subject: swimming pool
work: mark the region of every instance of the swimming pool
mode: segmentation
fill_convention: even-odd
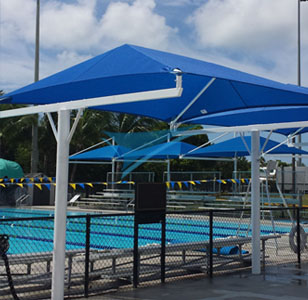
[[[35,217],[43,217],[54,216],[54,211],[52,210],[31,209],[26,209],[7,207],[4,207],[0,208],[0,218],[4,219],[7,218],[21,218],[26,217],[30,218]],[[85,215],[85,213],[80,211],[69,211],[68,210],[67,215],[71,216],[80,215]]]
[[[0,225],[0,234],[8,234],[10,238],[10,247],[8,253],[13,254],[53,251],[53,241],[54,227],[53,218],[43,218],[53,216],[53,211],[29,210],[24,209],[20,210],[8,208],[10,209],[0,209],[1,218]],[[117,248],[133,248],[134,224],[134,217],[127,215],[110,216],[98,215],[93,214],[91,217],[91,231],[90,248],[99,250]],[[183,218],[179,215],[176,217],[173,215],[166,218],[166,243],[179,243],[205,241],[209,239],[209,225],[207,217],[204,215],[202,219],[190,218]],[[85,214],[82,212],[72,212],[67,220],[67,231],[66,250],[85,249],[86,227],[86,219],[80,216]],[[139,226],[139,246],[143,246],[160,243],[161,239],[161,224],[145,224]],[[231,221],[222,220],[220,221],[215,221],[213,230],[214,238],[223,238],[236,235],[238,228],[238,224],[235,220]],[[273,233],[273,229],[271,225],[261,225],[261,234],[264,235]],[[275,227],[276,233],[281,234],[290,232],[290,225]],[[246,236],[248,224],[242,224],[239,235]],[[36,217],[36,220],[27,219],[15,221],[10,221],[9,218],[24,218]]]

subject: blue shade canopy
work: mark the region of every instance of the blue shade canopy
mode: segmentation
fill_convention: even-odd
[[[197,150],[190,153],[186,156],[193,157],[237,157],[248,156],[250,155],[241,137],[237,137],[232,139],[219,143],[203,148]],[[300,154],[307,155],[308,152],[292,147],[289,147],[283,144],[268,153],[269,155],[290,154]],[[280,144],[272,140],[268,140],[267,144],[263,150],[265,152]],[[251,136],[245,136],[244,139],[250,150],[251,148]],[[266,139],[260,136],[260,150],[262,149]]]
[[[119,158],[124,160],[135,159],[174,159],[179,158],[180,155],[185,154],[195,148],[196,148],[196,146],[183,142],[168,142],[162,144],[156,145],[138,150],[123,155]]]
[[[306,128],[308,127],[304,128],[299,131],[300,128],[288,128],[275,130],[274,132],[277,133],[287,136],[291,134],[295,134],[296,132],[296,135],[301,134],[307,133],[308,132],[308,128]]]
[[[107,105],[98,108],[103,110],[147,116],[169,122],[177,118],[179,114],[178,122],[189,122],[193,123],[225,126],[274,123],[307,120],[308,110],[308,89],[291,85],[276,82],[211,63],[173,54],[140,47],[132,45],[123,45],[96,57],[8,94],[3,97],[0,103],[31,104],[43,104],[98,97],[170,88],[175,86],[175,80],[174,69],[180,69],[183,73],[183,93],[181,97],[175,98]],[[181,113],[198,94],[210,81],[213,77],[217,78],[206,91],[182,115]]]
[[[130,149],[122,146],[106,146],[93,150],[74,155],[70,156],[70,160],[91,161],[110,161],[114,158],[118,157],[129,151],[130,151]]]

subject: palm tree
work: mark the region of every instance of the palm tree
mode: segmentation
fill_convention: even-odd
[[[78,152],[95,144],[102,139],[104,130],[108,125],[110,123],[111,113],[95,110],[85,110],[82,117],[79,122],[70,145],[70,153],[74,153]],[[92,177],[96,178],[100,175],[97,170],[99,168],[93,168],[93,166],[82,166],[82,168],[86,170],[87,179]],[[81,168],[81,167],[76,164],[73,164],[70,171],[70,180],[74,181],[77,172],[77,168]],[[75,112],[71,113],[74,120],[75,115]],[[106,169],[104,166],[99,169]]]

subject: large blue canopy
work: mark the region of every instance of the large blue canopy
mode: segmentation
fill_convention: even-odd
[[[78,154],[74,155],[71,155],[69,159],[71,160],[86,161],[110,161],[114,158],[116,158],[120,156],[129,151],[130,151],[130,149],[122,146],[106,146],[104,147],[103,147],[88,151]]]
[[[229,140],[212,145],[207,147],[201,148],[190,153],[186,156],[193,157],[236,157],[249,156],[250,154],[247,149],[243,141],[244,138],[247,146],[251,149],[251,136],[246,136],[242,139],[241,137],[237,137]],[[288,154],[297,154],[308,155],[308,152],[293,147],[289,147],[283,144],[268,153],[269,155]],[[268,140],[263,150],[263,146],[267,139],[260,137],[260,151],[262,148],[264,153],[280,144],[272,140]]]
[[[131,159],[175,159],[180,157],[178,156],[185,154],[190,151],[197,147],[196,146],[183,142],[174,142],[170,142],[164,143],[145,148],[128,153],[121,156],[120,159],[128,160]]]
[[[217,78],[206,91],[178,118],[178,122],[189,122],[203,124],[228,126],[235,125],[262,124],[295,121],[306,121],[308,113],[308,89],[291,85],[276,82],[211,63],[173,54],[140,47],[132,45],[123,45],[75,66],[10,93],[2,98],[1,103],[30,104],[44,104],[74,100],[162,89],[175,87],[173,69],[180,69],[183,73],[183,94],[180,98],[165,99],[108,105],[99,108],[104,110],[141,115],[155,118],[169,122],[175,119],[207,84],[213,78]]]

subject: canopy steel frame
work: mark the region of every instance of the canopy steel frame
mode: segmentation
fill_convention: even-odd
[[[68,187],[68,172],[69,146],[70,124],[70,110],[63,109],[58,112],[58,135],[57,152],[56,175],[56,192],[55,203],[54,236],[53,266],[52,279],[52,300],[63,299],[64,295],[64,286],[65,264],[66,238],[66,228],[67,195]]]
[[[71,155],[71,156],[80,154],[96,147],[100,145],[105,143],[109,143],[110,140],[113,140],[113,138],[108,138],[110,139],[105,139],[102,141],[96,144],[91,146],[76,153],[72,154]]]
[[[71,161],[70,159],[69,164],[112,164],[112,162],[95,161]]]
[[[250,155],[251,155],[251,151],[246,142],[244,138],[244,136],[242,132],[241,131],[240,136],[242,141],[245,147],[249,154]]]
[[[66,227],[67,198],[68,180],[69,152],[70,140],[77,125],[80,115],[77,119],[70,132],[70,114],[71,110],[89,108],[87,107],[101,106],[111,104],[129,103],[134,102],[180,97],[183,91],[182,84],[182,78],[181,74],[176,73],[176,88],[165,89],[118,95],[71,101],[42,105],[33,106],[3,111],[0,112],[0,119],[39,113],[43,113],[58,112],[58,128],[57,132],[54,125],[51,125],[57,141],[56,184],[55,202],[54,239],[53,264],[52,279],[52,291],[51,300],[64,299],[64,286],[66,234],[66,230],[62,230]],[[52,120],[51,115],[47,117]]]
[[[257,129],[251,132],[251,194],[252,192],[251,199],[252,233],[252,274],[260,274],[261,270],[260,259],[261,250],[260,252],[260,177],[260,155],[259,151],[260,147],[260,133]]]
[[[181,96],[183,89],[181,84],[182,80],[181,75],[176,74],[176,87],[174,88],[164,89],[149,91],[116,95],[71,101],[61,102],[50,104],[32,106],[21,108],[3,111],[0,112],[0,118],[6,118],[27,115],[39,113],[57,112],[61,110],[73,110],[77,109],[115,104],[132,103],[132,102],[145,101],[155,100],[167,98],[176,98]]]
[[[264,143],[260,152],[260,153],[264,153],[263,152],[270,138],[270,136],[271,136],[273,131],[271,130],[267,137],[265,142]],[[273,150],[272,148],[271,150]]]
[[[204,147],[217,140],[228,134],[229,133],[224,133],[219,136],[215,138],[210,141],[208,141],[205,143],[191,150],[185,154],[181,155],[180,158],[183,158],[187,156],[185,155],[187,155],[203,147]]]
[[[208,157],[196,157],[182,156],[184,157],[179,157],[180,159],[197,160],[215,161],[221,161],[230,162],[234,161],[234,158],[224,158],[216,157],[218,158],[214,157],[216,158],[212,157],[214,158]]]
[[[105,105],[114,104],[131,103],[141,101],[164,99],[179,97],[182,95],[182,79],[181,74],[176,73],[176,87],[168,89],[148,91],[144,92],[93,98],[82,100],[78,100],[42,105],[28,107],[0,112],[0,118],[5,118],[40,113],[58,112],[58,116],[57,173],[55,221],[54,249],[53,256],[54,264],[52,282],[52,299],[63,299],[64,293],[65,242],[66,230],[62,229],[66,227],[66,218],[67,198],[69,143],[71,137],[70,130],[70,110],[92,107],[102,107]],[[288,122],[222,127],[216,127],[204,130],[195,130],[190,132],[189,135],[201,134],[215,132],[251,132],[252,141],[251,149],[252,171],[252,206],[251,210],[252,216],[252,271],[255,275],[260,273],[260,186],[259,176],[260,156],[259,150],[260,138],[260,131],[264,131],[287,128],[308,127],[308,121],[301,121],[297,122]],[[181,113],[176,116],[172,124],[172,128],[176,128],[175,124],[194,103],[192,100]],[[219,114],[206,114],[208,117],[213,116],[219,117]],[[278,106],[274,109],[285,109],[288,107],[282,106]],[[208,82],[209,86],[215,81],[214,77]],[[199,93],[203,93],[207,89],[206,85]],[[245,109],[238,112],[244,113]]]
[[[178,132],[174,131],[173,135],[194,135],[210,133],[233,132],[250,132],[254,130],[263,131],[282,129],[293,128],[304,127],[308,127],[308,121],[299,121],[297,122],[284,122],[278,123],[256,124],[249,125],[233,126],[218,126],[214,127],[195,130],[191,130],[177,133]]]
[[[188,105],[179,113],[175,119],[170,122],[170,127],[171,129],[175,128],[178,121],[185,113],[200,97],[212,84],[216,79],[214,76],[200,91]]]

